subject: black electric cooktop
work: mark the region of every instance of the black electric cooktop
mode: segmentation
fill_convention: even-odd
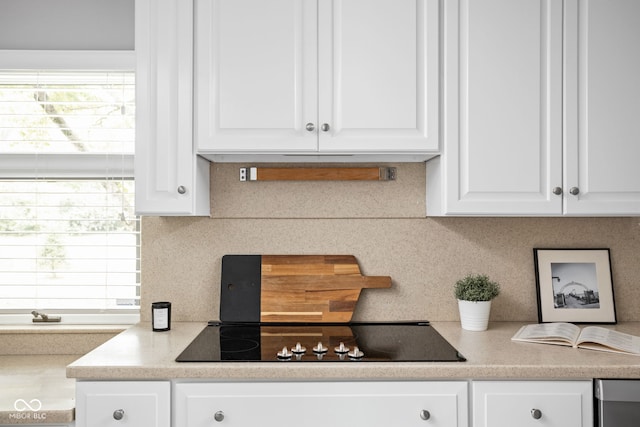
[[[464,357],[453,347],[427,322],[382,323],[308,324],[293,323],[281,324],[259,323],[252,324],[242,323],[235,324],[211,322],[177,358],[176,362],[277,362],[281,363],[302,362],[438,362],[467,361]]]

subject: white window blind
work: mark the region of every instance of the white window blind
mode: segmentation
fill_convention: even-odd
[[[140,223],[134,212],[133,159],[134,152],[135,94],[134,72],[83,70],[0,70],[0,313],[18,313],[31,311],[103,313],[139,311],[139,255]]]

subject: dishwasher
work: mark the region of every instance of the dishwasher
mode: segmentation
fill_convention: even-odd
[[[598,427],[637,427],[640,423],[640,380],[620,380],[598,379],[595,382],[595,405],[597,424]]]

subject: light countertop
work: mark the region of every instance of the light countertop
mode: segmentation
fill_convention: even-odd
[[[608,353],[560,346],[515,342],[509,340],[523,324],[519,322],[491,322],[488,330],[483,332],[463,331],[458,322],[431,322],[434,328],[467,358],[467,362],[411,362],[395,363],[373,362],[349,363],[258,363],[235,362],[179,363],[174,360],[207,324],[204,322],[173,322],[171,332],[152,332],[150,323],[141,323],[125,331],[69,365],[66,372],[68,377],[83,380],[120,380],[201,379],[224,380],[360,380],[393,379],[398,380],[503,379],[547,379],[640,378],[640,357]],[[630,322],[607,327],[640,336],[640,322]]]
[[[165,380],[169,379],[250,380],[444,380],[467,379],[543,379],[640,378],[640,357],[548,345],[514,342],[509,339],[524,324],[517,322],[494,322],[486,332],[473,332],[461,330],[459,322],[432,322],[433,327],[467,358],[467,362],[440,362],[436,363],[416,362],[394,363],[375,362],[317,363],[234,363],[179,363],[174,360],[205,326],[206,322],[173,322],[171,332],[152,332],[150,323],[142,323],[123,332],[82,357],[71,355],[0,356],[0,424],[68,423],[74,420],[75,394],[75,380]],[[640,336],[640,322],[615,324],[607,327]]]
[[[75,403],[75,381],[66,377],[65,372],[66,366],[80,356],[76,355],[35,355],[31,356],[19,355],[5,355],[0,357],[0,425],[10,424],[68,423],[74,421]]]

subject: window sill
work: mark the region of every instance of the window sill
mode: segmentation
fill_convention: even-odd
[[[29,330],[48,330],[63,329],[74,330],[78,329],[85,330],[102,330],[103,326],[115,328],[122,330],[140,322],[140,312],[122,313],[89,313],[85,314],[77,313],[63,313],[44,310],[48,315],[61,317],[61,322],[33,322],[33,315],[29,313],[15,314],[0,314],[0,331],[3,331],[6,327],[10,329]]]

